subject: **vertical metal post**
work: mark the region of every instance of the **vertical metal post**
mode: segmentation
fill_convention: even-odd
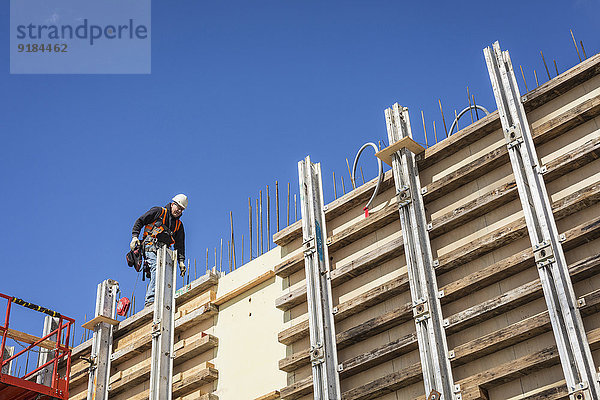
[[[100,322],[94,326],[93,338],[91,350],[91,356],[92,364],[89,370],[88,393],[87,400],[108,400],[108,396],[110,372],[110,357],[112,353],[113,325],[105,322]],[[116,311],[116,298],[119,287],[118,282],[111,279],[107,279],[98,285],[97,290],[96,309],[95,314],[96,318],[100,315],[114,319]]]
[[[336,338],[333,314],[332,289],[331,288],[329,258],[326,242],[326,232],[321,173],[320,164],[312,164],[308,155],[305,160],[299,161],[298,166],[302,217],[303,245],[307,286],[307,294],[311,351],[312,374],[315,400],[337,400],[341,399],[338,364]]]
[[[154,314],[152,329],[152,354],[149,397],[150,400],[172,400],[172,381],[174,352],[173,352],[175,309],[175,295],[176,277],[175,268],[177,260],[177,252],[169,249],[164,244],[157,252],[157,269],[155,293]]]
[[[52,382],[53,368],[53,364],[49,364],[39,372],[36,378],[36,382],[46,386],[50,386]],[[59,318],[48,316],[45,317],[43,331],[41,337],[44,337],[58,328]],[[37,363],[38,367],[46,363],[50,359],[54,358],[54,351],[42,348],[41,347],[38,357],[38,361]],[[53,341],[57,341],[57,335],[55,334],[48,338]]]
[[[460,398],[459,387],[454,385],[449,357],[440,301],[425,213],[418,171],[414,153],[403,147],[392,155],[392,167],[398,202],[413,309],[413,315],[415,322],[426,395],[428,398],[443,399]],[[407,137],[412,138],[408,109],[397,104],[385,110],[386,122],[390,146],[401,139]]]
[[[600,389],[591,352],[577,303],[572,283],[545,185],[542,175],[545,169],[539,165],[538,158],[508,51],[502,52],[498,42],[494,42],[493,49],[487,46],[484,50],[487,65],[518,190],[547,306],[565,378],[571,399],[600,399]]]

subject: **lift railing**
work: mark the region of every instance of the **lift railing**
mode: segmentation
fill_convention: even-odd
[[[0,298],[7,300],[6,314],[4,323],[0,328],[1,339],[0,354],[4,355],[8,338],[18,342],[23,342],[29,344],[20,351],[2,360],[0,367],[0,382],[5,386],[11,386],[22,389],[22,393],[36,393],[64,400],[68,399],[68,389],[71,364],[71,350],[68,345],[71,330],[75,320],[53,311],[5,294],[0,293]],[[58,327],[41,338],[14,330],[9,328],[11,309],[13,303],[51,316],[58,320]],[[48,360],[31,371],[26,370],[23,376],[19,377],[12,374],[2,373],[11,362],[29,351],[35,351],[36,347],[48,350]],[[32,381],[34,377],[51,364],[52,374],[49,387]],[[66,367],[64,375],[59,374],[59,362],[64,362]]]

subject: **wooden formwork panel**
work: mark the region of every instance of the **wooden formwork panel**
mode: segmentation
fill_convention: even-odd
[[[493,113],[424,152],[418,159],[427,215],[431,223],[429,230],[438,279],[454,377],[461,386],[464,399],[565,398],[566,392],[544,299],[497,112]],[[371,181],[329,204],[326,214],[328,243],[332,268],[331,279],[337,311],[335,315],[339,359],[342,366],[340,374],[344,399],[399,398],[417,398],[423,393],[406,266],[391,172],[385,174],[383,192],[375,199],[369,218],[364,218],[361,208],[376,183]],[[591,346],[594,351],[600,347],[600,328],[597,317],[600,291],[600,204],[600,56],[595,56],[523,97],[540,162],[547,168],[544,177],[564,248]],[[275,235],[274,240],[284,247],[286,256],[275,268],[276,273],[288,279],[288,287],[276,301],[276,307],[286,312],[287,327],[279,333],[278,340],[288,346],[288,356],[279,361],[279,368],[289,373],[289,385],[279,391],[282,399],[310,398],[312,391],[306,312],[306,288],[303,277],[304,264],[298,238],[301,234],[300,224],[294,224]]]

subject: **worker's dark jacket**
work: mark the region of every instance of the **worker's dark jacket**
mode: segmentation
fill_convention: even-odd
[[[152,224],[159,219],[162,211],[162,207],[153,207],[139,218],[135,222],[132,229],[132,236],[138,237],[144,226]],[[174,248],[177,252],[179,261],[185,260],[185,234],[183,225],[180,221],[181,225],[174,235]],[[165,224],[171,231],[173,231],[179,218],[175,218],[171,213],[171,205],[170,203],[165,206],[167,213]]]

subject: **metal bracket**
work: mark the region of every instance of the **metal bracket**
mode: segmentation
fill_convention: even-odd
[[[592,397],[587,382],[581,382],[573,387],[569,387],[569,400],[592,400]]]
[[[441,398],[441,393],[435,390],[431,390],[430,394],[428,395],[427,400],[440,400]]]
[[[410,189],[407,185],[401,187],[401,189],[397,191],[396,195],[399,207],[403,207],[408,205],[411,201]]]
[[[523,136],[521,131],[519,127],[515,125],[511,125],[508,129],[503,130],[503,131],[508,147],[511,148],[523,142]]]
[[[303,251],[304,255],[310,255],[316,252],[316,242],[315,237],[310,237],[307,241],[303,242]]]
[[[430,310],[428,302],[426,300],[422,300],[413,304],[413,316],[415,320],[415,322],[420,322],[429,318],[430,318]]]
[[[324,348],[322,344],[318,342],[316,346],[311,346],[310,357],[312,366],[313,365],[317,365],[322,363],[325,361],[325,357]]]
[[[554,252],[551,243],[548,241],[544,241],[535,245],[534,246],[534,255],[535,261],[538,267],[543,267],[553,262],[554,260]]]

